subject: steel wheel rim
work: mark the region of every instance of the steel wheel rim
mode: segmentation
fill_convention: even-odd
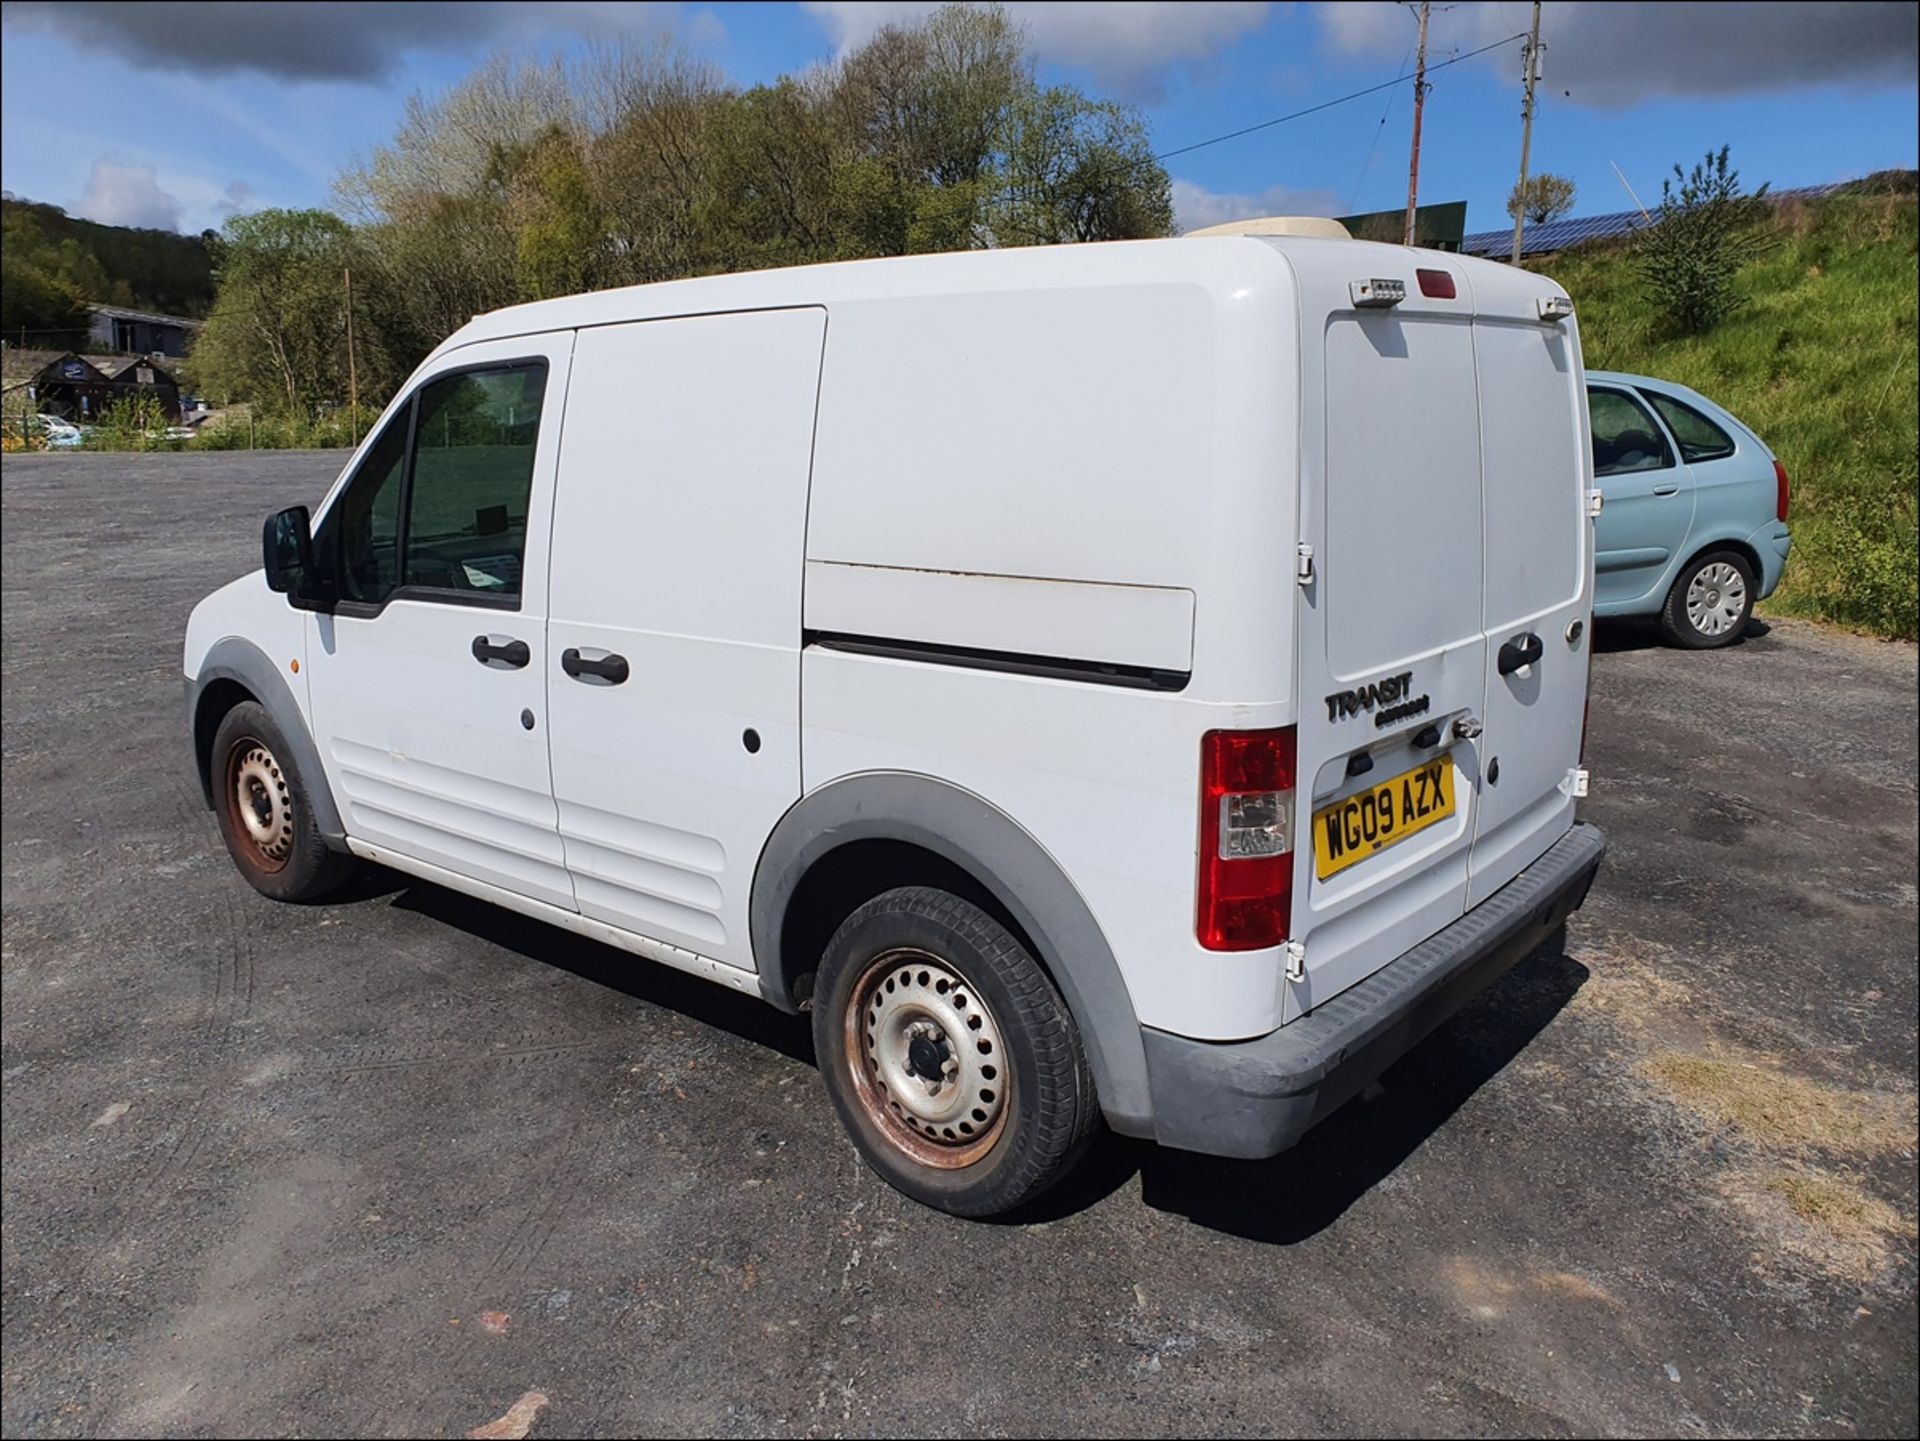
[[[1736,568],[1725,562],[1715,562],[1702,568],[1690,579],[1686,599],[1687,614],[1690,624],[1703,635],[1716,637],[1727,633],[1738,623],[1745,610],[1748,595],[1745,580]]]
[[[225,793],[231,833],[237,838],[249,863],[261,871],[276,872],[284,867],[292,853],[294,838],[294,811],[290,785],[272,752],[257,738],[243,737],[232,746],[227,758]]]
[[[903,947],[870,960],[850,995],[844,1018],[847,1063],[854,1092],[864,1113],[890,1144],[916,1162],[937,1169],[956,1169],[976,1163],[994,1147],[1006,1125],[1012,1080],[1001,1029],[975,988],[951,965],[923,950]]]

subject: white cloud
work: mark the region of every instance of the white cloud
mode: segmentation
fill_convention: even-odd
[[[1330,190],[1299,189],[1277,184],[1255,194],[1214,192],[1192,181],[1173,179],[1171,189],[1177,231],[1182,232],[1240,219],[1282,215],[1308,215],[1333,216],[1340,211],[1339,201]]]
[[[1542,35],[1546,43],[1544,79],[1550,93],[1596,107],[1622,106],[1650,98],[1759,92],[1803,85],[1852,83],[1912,85],[1920,52],[1920,11],[1912,4],[1826,0],[1820,4],[1749,3],[1745,0],[1710,0],[1706,3],[1647,3],[1643,0],[1549,0],[1543,10]],[[1415,30],[1406,8],[1380,0],[1319,6],[1318,16],[1324,34],[1338,52],[1397,63]],[[1432,12],[1429,57],[1485,46],[1526,28],[1527,7],[1479,1]],[[1518,84],[1521,64],[1517,43],[1472,63],[1497,66]]]
[[[183,208],[180,199],[160,186],[155,166],[128,164],[102,157],[93,163],[83,194],[66,208],[72,213],[106,224],[178,231]]]
[[[1083,0],[1015,0],[1005,8],[1024,29],[1037,58],[1087,70],[1101,87],[1131,99],[1149,95],[1169,66],[1207,58],[1263,24],[1271,7],[1266,3],[1219,3],[1215,0],[1136,0],[1132,3],[1087,3]],[[936,0],[811,0],[804,7],[818,19],[841,54],[859,46],[887,24],[915,22],[939,7]]]

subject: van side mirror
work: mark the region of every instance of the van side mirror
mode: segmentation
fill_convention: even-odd
[[[266,519],[263,529],[263,560],[267,584],[271,591],[288,595],[295,604],[308,597],[315,577],[309,509],[305,506],[295,506],[274,513]]]

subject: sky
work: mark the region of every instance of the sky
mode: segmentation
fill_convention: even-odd
[[[887,23],[932,9],[925,2],[680,4],[428,0],[424,3],[131,4],[5,0],[0,22],[0,186],[102,222],[198,231],[246,209],[329,205],[332,177],[393,134],[409,95],[441,93],[493,52],[576,55],[609,38],[669,36],[746,86],[831,60]],[[1549,0],[1531,169],[1570,176],[1579,188],[1574,214],[1601,214],[1657,201],[1663,177],[1728,142],[1745,181],[1789,188],[1917,165],[1919,45],[1914,3],[1638,3]],[[1025,29],[1042,77],[1141,106],[1171,175],[1181,228],[1254,214],[1342,214],[1405,206],[1416,20],[1411,7],[1380,0],[1325,4],[1043,0],[1006,6]],[[1503,227],[1520,146],[1520,45],[1532,8],[1525,0],[1433,6],[1420,181],[1422,202],[1467,200],[1469,231]],[[1386,83],[1388,88],[1217,144],[1185,147]]]

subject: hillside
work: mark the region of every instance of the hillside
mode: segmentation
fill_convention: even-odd
[[[158,230],[111,226],[69,216],[59,207],[11,198],[0,201],[4,243],[0,251],[0,328],[10,341],[38,348],[79,347],[86,320],[82,302],[95,301],[193,317],[205,316],[214,296],[213,257],[204,237]]]
[[[1782,459],[1792,479],[1794,550],[1782,587],[1764,609],[1827,619],[1862,631],[1910,639],[1917,635],[1920,540],[1916,530],[1917,448],[1916,392],[1920,385],[1916,324],[1916,200],[1909,180],[1902,194],[1845,193],[1777,211],[1777,243],[1738,278],[1747,305],[1702,338],[1666,336],[1645,301],[1625,248],[1586,246],[1535,262],[1575,296],[1588,367],[1642,373],[1679,381],[1714,399],[1756,430]]]

